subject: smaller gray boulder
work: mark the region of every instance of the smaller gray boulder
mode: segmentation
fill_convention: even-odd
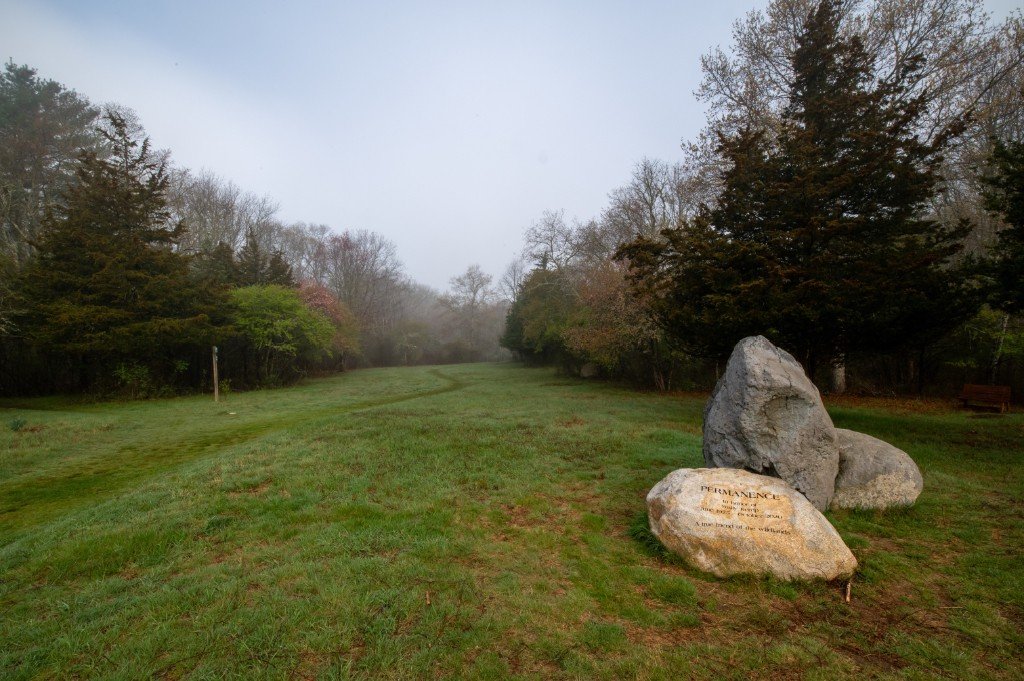
[[[840,450],[839,472],[835,486],[835,494],[831,502],[832,508],[882,509],[912,505],[923,489],[923,477],[918,467],[907,453],[881,440],[859,432],[836,428]]]

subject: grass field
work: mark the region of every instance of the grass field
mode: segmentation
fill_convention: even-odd
[[[1024,415],[992,416],[849,400],[831,408],[835,424],[876,435],[910,452],[925,473],[925,490],[915,508],[898,512],[829,514],[861,564],[847,605],[838,585],[710,578],[661,553],[645,531],[644,495],[669,470],[699,464],[702,397],[646,394],[507,364],[463,366],[359,371],[290,389],[229,395],[219,406],[206,397],[102,405],[47,398],[0,405],[0,678],[412,678],[463,677],[707,679],[881,677],[1023,678],[1024,615]]]

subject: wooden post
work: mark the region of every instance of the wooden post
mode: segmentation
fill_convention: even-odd
[[[213,346],[212,351],[213,384],[215,402],[219,402],[219,386],[218,363],[218,350],[217,346]]]

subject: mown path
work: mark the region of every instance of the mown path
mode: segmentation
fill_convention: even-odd
[[[197,458],[248,442],[284,429],[300,427],[305,423],[443,394],[465,387],[465,382],[448,376],[439,368],[427,372],[440,383],[440,387],[419,389],[367,399],[316,407],[309,410],[279,414],[263,412],[250,419],[198,419],[183,424],[183,428],[168,429],[155,438],[151,434],[127,444],[93,450],[82,447],[61,459],[59,464],[40,471],[31,471],[0,480],[0,536],[16,529],[23,529],[81,505],[94,504],[128,486]],[[34,405],[30,402],[14,402],[20,406],[17,412],[44,412],[47,416],[76,414],[95,417],[100,422],[95,429],[102,430],[117,421],[103,417],[116,412],[116,405],[59,410],[48,404]],[[213,408],[219,416],[233,417],[239,414],[225,409],[241,409],[226,401],[224,409]],[[17,411],[8,407],[8,414]]]

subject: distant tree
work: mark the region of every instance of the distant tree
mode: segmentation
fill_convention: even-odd
[[[358,325],[351,311],[341,302],[324,286],[315,282],[303,282],[298,290],[301,299],[307,308],[322,315],[330,321],[334,329],[331,344],[331,354],[340,367],[346,359],[359,353],[359,332]]]
[[[509,309],[501,345],[529,362],[573,362],[572,356],[567,352],[563,335],[573,308],[573,294],[566,273],[555,270],[548,270],[537,267],[529,274],[516,301]]]
[[[986,207],[1005,223],[1005,227],[998,232],[998,240],[994,249],[994,276],[995,284],[992,300],[995,306],[1007,312],[1016,313],[1024,312],[1024,142],[1018,141],[1004,142],[998,141],[992,156],[993,175],[986,179]]]
[[[227,243],[220,242],[212,250],[200,253],[194,257],[193,268],[198,278],[214,286],[227,287],[236,285],[240,278],[238,267],[233,250]]]
[[[442,294],[428,286],[407,281],[399,291],[400,312],[389,332],[394,344],[396,362],[405,365],[421,363],[444,363],[452,361],[446,350],[446,343],[453,333],[448,315],[448,310],[442,300]]]
[[[23,315],[18,324],[29,343],[51,359],[54,367],[63,367],[77,376],[76,388],[85,389],[106,377],[117,363],[131,361],[167,375],[196,348],[208,345],[214,336],[220,301],[213,291],[189,278],[189,263],[173,249],[184,230],[183,224],[170,224],[164,197],[167,181],[164,163],[153,160],[148,139],[133,139],[126,121],[115,113],[109,113],[103,134],[113,154],[105,160],[92,151],[82,152],[76,171],[77,182],[67,191],[65,201],[47,215],[37,257],[31,262],[22,279]]]
[[[276,219],[277,205],[271,198],[244,191],[233,183],[207,171],[194,172],[186,169],[176,169],[169,173],[168,199],[169,209],[173,217],[189,225],[189,230],[183,237],[178,247],[187,254],[209,253],[220,243],[227,244],[235,253],[242,249],[248,235],[252,234],[264,250],[269,248],[284,228]]]
[[[342,233],[328,237],[323,248],[323,283],[353,312],[359,325],[361,335],[360,340],[364,358],[373,365],[386,365],[400,361],[393,332],[400,323],[404,313],[402,300],[406,282],[395,244],[378,234],[365,230],[347,230]]]
[[[237,257],[236,263],[237,277],[236,283],[241,286],[268,285],[295,286],[291,268],[285,260],[282,252],[277,249],[268,253],[261,245],[255,233],[251,230],[247,232],[244,244]]]
[[[954,123],[927,142],[915,134],[926,103],[925,96],[905,96],[924,61],[910,58],[890,78],[879,82],[874,76],[873,58],[857,35],[844,36],[839,30],[839,2],[824,0],[807,18],[792,60],[793,79],[777,136],[772,142],[764,132],[745,129],[721,142],[720,151],[729,162],[718,204],[684,228],[664,231],[662,240],[640,239],[620,251],[630,261],[640,294],[647,296],[668,332],[696,355],[723,356],[741,336],[761,332],[795,353],[811,373],[820,362],[842,363],[847,353],[885,351],[931,341],[978,309],[969,276],[953,262],[965,229],[944,227],[922,216],[937,187],[941,151],[961,128]]]
[[[458,347],[457,357],[450,357],[449,361],[475,361],[496,359],[499,348],[498,342],[506,306],[491,287],[492,277],[482,271],[478,265],[471,265],[465,272],[451,279],[449,292],[441,296],[440,301],[445,309],[445,319],[447,327],[444,334],[453,349]]]
[[[520,255],[513,259],[508,265],[498,284],[498,291],[503,300],[510,304],[514,303],[518,296],[525,278],[528,273],[528,266],[525,256]]]
[[[277,285],[257,285],[232,289],[229,295],[233,307],[232,322],[234,329],[243,342],[244,351],[252,358],[256,384],[273,384],[296,378],[297,359],[312,362],[321,360],[330,353],[336,329],[325,315],[306,306],[297,290]]]
[[[539,221],[535,223],[526,231],[524,252],[530,259],[534,266],[561,271],[570,266],[577,254],[577,243],[571,226],[565,222],[564,211],[545,211]]]
[[[19,269],[27,263],[34,250],[34,242],[38,239],[46,210],[56,202],[74,178],[76,160],[82,148],[97,152],[103,141],[94,128],[99,112],[86,98],[54,81],[40,78],[35,69],[8,62],[0,73],[0,259],[6,259]]]

